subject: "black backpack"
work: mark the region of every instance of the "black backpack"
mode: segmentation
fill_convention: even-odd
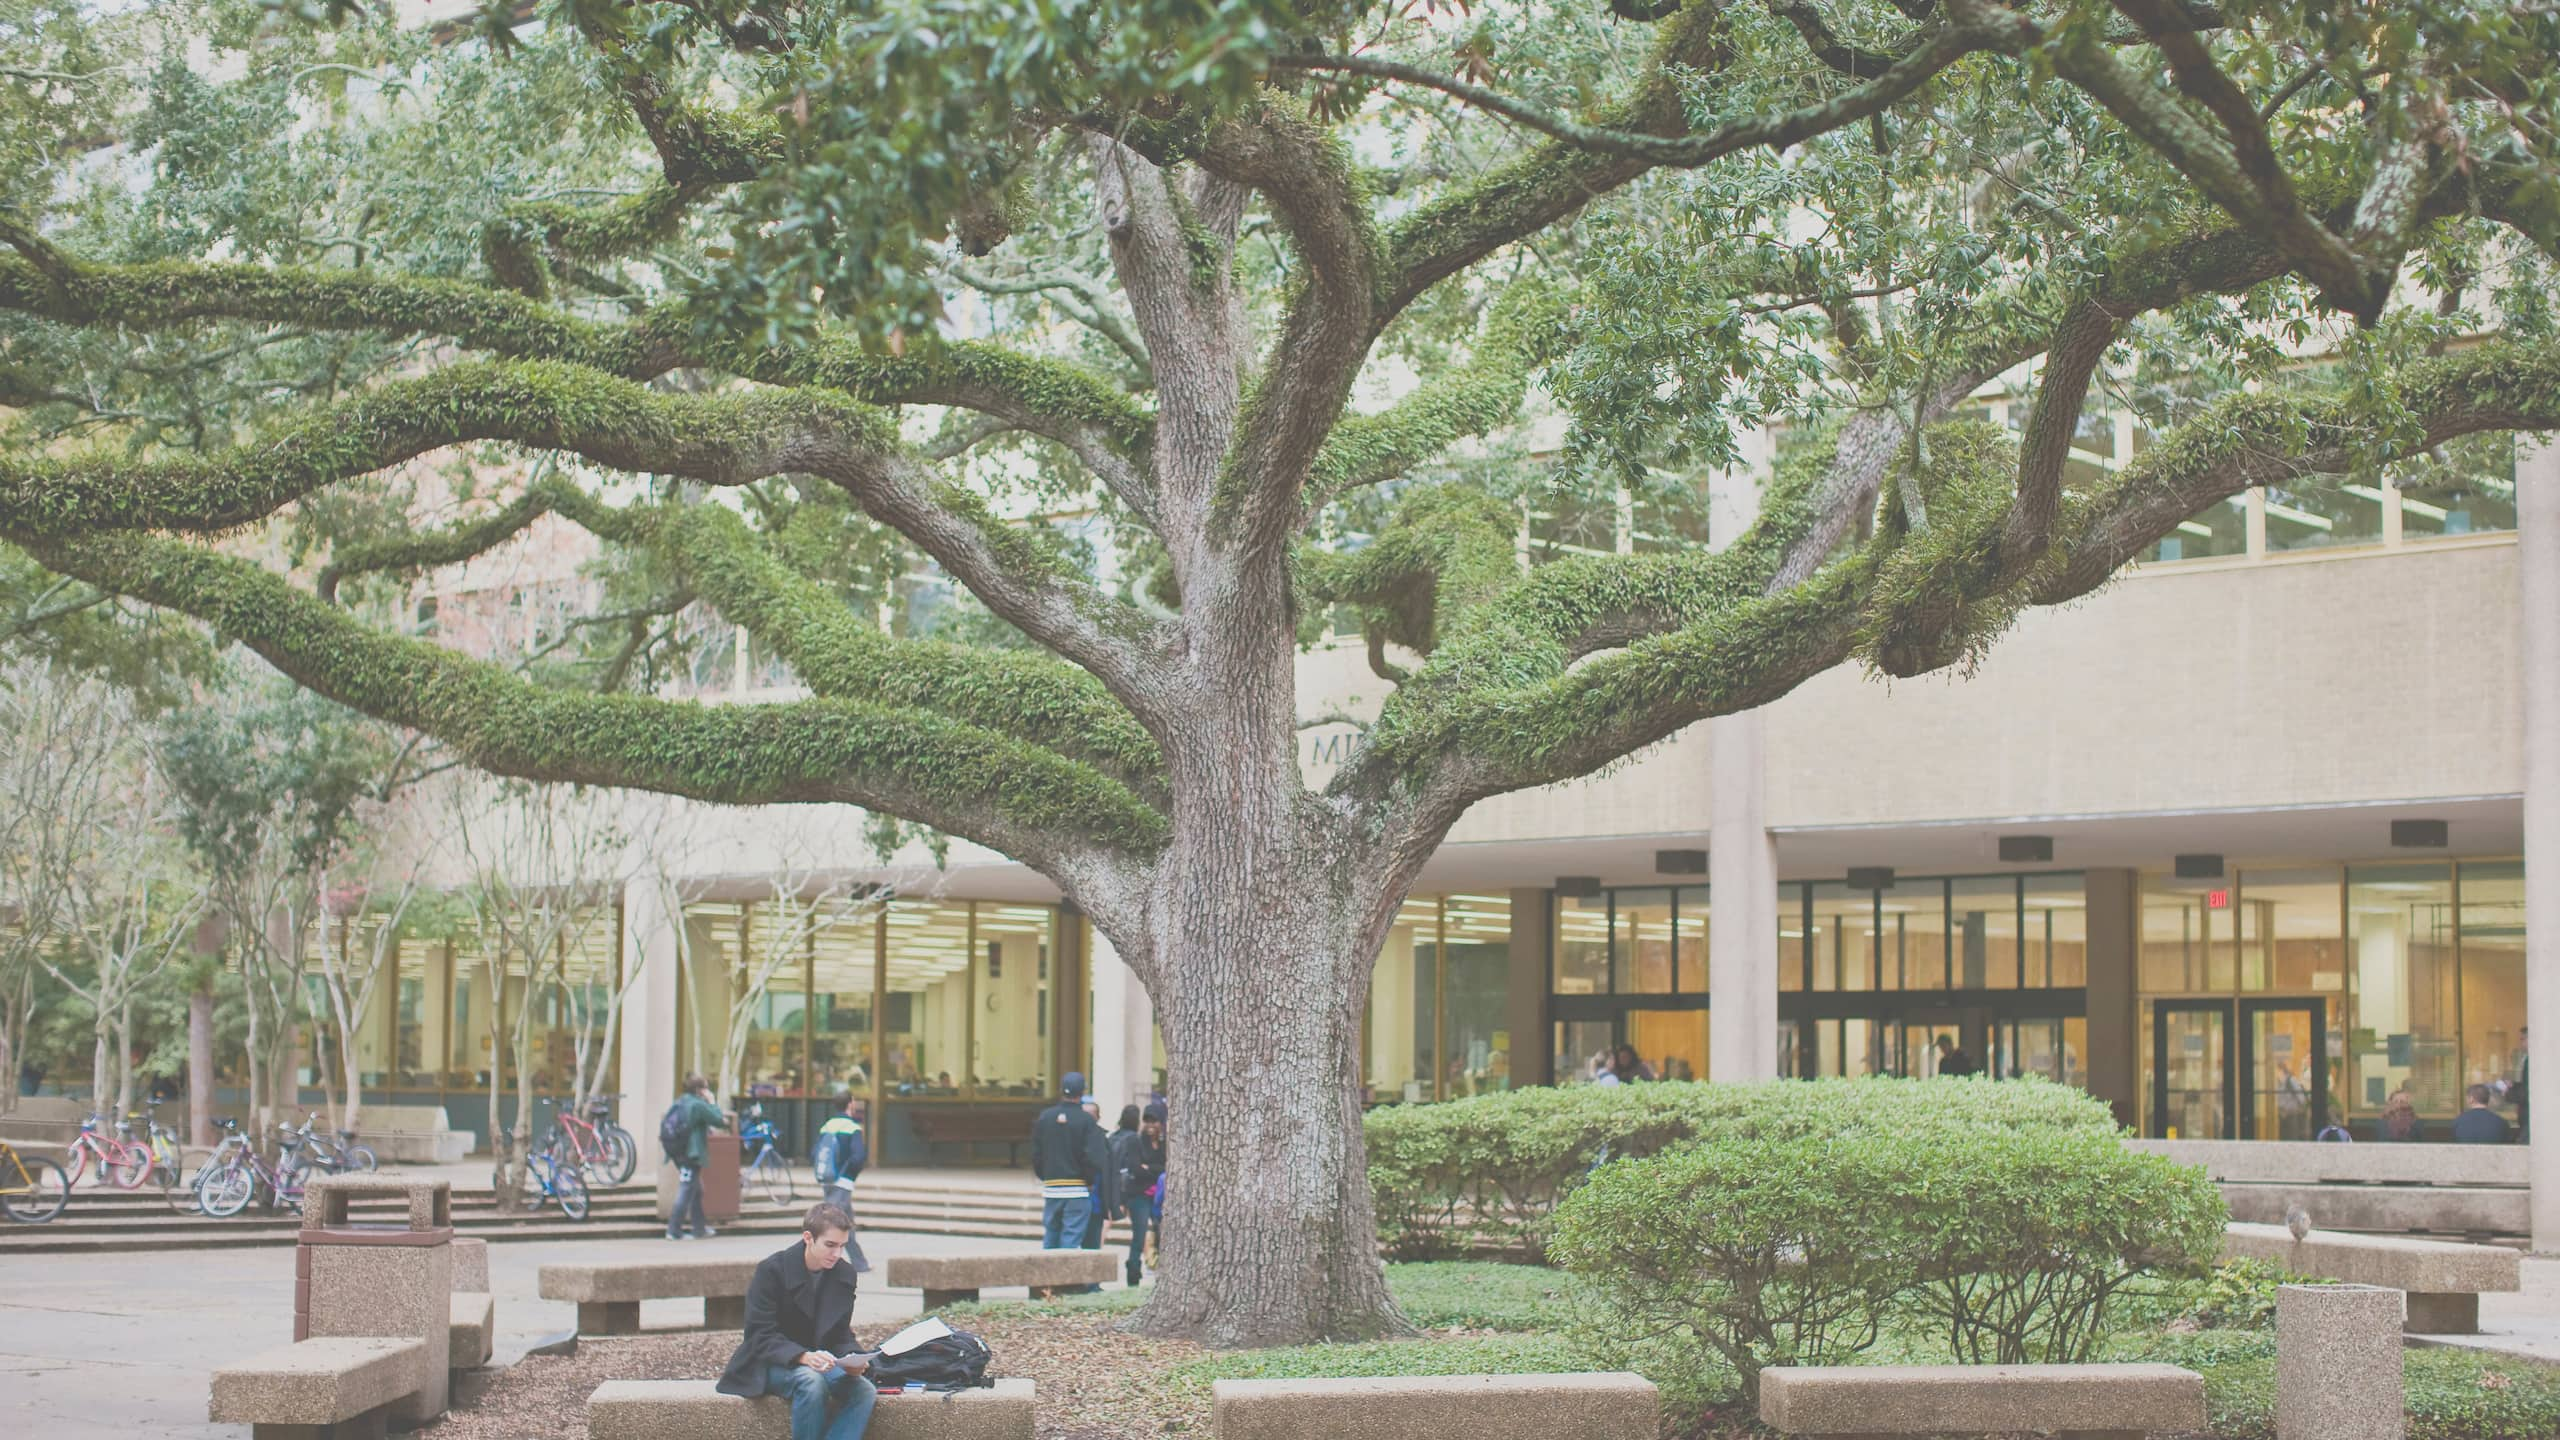
[[[987,1374],[992,1358],[991,1349],[977,1335],[955,1328],[947,1335],[923,1343],[899,1355],[880,1355],[874,1362],[868,1376],[877,1387],[889,1388],[953,1390],[993,1385]]]
[[[684,1163],[690,1127],[686,1120],[684,1098],[680,1095],[662,1117],[659,1133],[662,1150],[668,1161],[680,1165]]]

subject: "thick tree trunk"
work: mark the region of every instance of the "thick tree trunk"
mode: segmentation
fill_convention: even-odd
[[[209,1147],[215,1143],[213,1120],[215,1073],[212,982],[209,978],[190,995],[188,1013],[189,1052],[188,1107],[190,1145]]]

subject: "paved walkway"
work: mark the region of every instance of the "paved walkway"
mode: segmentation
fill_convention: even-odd
[[[2485,1294],[2480,1299],[2482,1335],[2427,1337],[2422,1343],[2482,1350],[2553,1365],[2560,1365],[2560,1258],[2525,1257],[2522,1263],[2522,1290],[2512,1294]]]
[[[176,1254],[12,1256],[0,1278],[0,1425],[10,1433],[56,1440],[105,1440],[109,1437],[248,1437],[248,1426],[214,1426],[205,1419],[211,1371],[218,1365],[291,1340],[294,1250],[280,1247]],[[535,1294],[537,1267],[546,1260],[658,1257],[667,1254],[758,1256],[773,1252],[783,1241],[771,1235],[718,1236],[706,1241],[627,1240],[499,1243],[489,1247],[497,1314],[496,1360],[509,1363],[541,1340],[574,1328],[575,1305],[543,1301]],[[1015,1242],[883,1233],[862,1240],[875,1265],[883,1256],[1032,1248]],[[866,1333],[882,1331],[921,1313],[921,1293],[863,1284],[856,1325]],[[645,1301],[643,1327],[700,1325],[699,1300]]]

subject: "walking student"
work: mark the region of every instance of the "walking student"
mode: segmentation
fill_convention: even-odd
[[[1105,1138],[1096,1120],[1082,1107],[1086,1081],[1080,1072],[1069,1072],[1061,1083],[1061,1098],[1036,1116],[1030,1138],[1034,1173],[1043,1186],[1043,1249],[1080,1249],[1091,1217],[1091,1200],[1108,1159]]]
[[[1127,1283],[1134,1288],[1142,1282],[1142,1262],[1151,1222],[1156,1218],[1155,1191],[1165,1172],[1164,1105],[1151,1102],[1142,1113],[1136,1105],[1123,1108],[1119,1128],[1110,1139],[1110,1166],[1117,1184],[1120,1206],[1127,1213],[1130,1239],[1125,1271]]]
[[[822,1199],[842,1210],[850,1218],[853,1214],[853,1183],[867,1163],[867,1135],[863,1124],[864,1102],[856,1095],[847,1095],[841,1113],[830,1117],[821,1127],[813,1155],[814,1172],[822,1191]],[[867,1273],[870,1267],[858,1241],[848,1235],[846,1253],[855,1273]]]
[[[668,1220],[667,1239],[709,1238],[715,1234],[705,1215],[700,1172],[707,1158],[707,1134],[712,1128],[728,1129],[727,1120],[709,1099],[710,1083],[698,1073],[687,1075],[683,1090],[661,1123],[661,1140],[668,1159],[677,1166],[679,1185]]]
[[[859,1349],[849,1328],[857,1291],[856,1270],[845,1253],[851,1241],[851,1216],[825,1200],[808,1210],[799,1240],[759,1262],[747,1292],[743,1335],[716,1386],[721,1393],[746,1397],[777,1395],[789,1400],[791,1440],[861,1440],[878,1398],[876,1388],[867,1375],[873,1355]]]

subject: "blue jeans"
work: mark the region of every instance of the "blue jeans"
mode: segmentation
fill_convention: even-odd
[[[871,1379],[837,1370],[818,1372],[799,1365],[768,1365],[765,1377],[765,1393],[788,1398],[791,1407],[791,1440],[861,1440],[876,1403],[877,1391]]]
[[[1127,1281],[1132,1287],[1140,1283],[1143,1267],[1142,1263],[1146,1238],[1154,1209],[1153,1202],[1142,1193],[1131,1198],[1128,1204],[1130,1239],[1126,1270]]]
[[[1098,1249],[1102,1247],[1107,1217],[1104,1210],[1102,1198],[1097,1194],[1091,1198],[1088,1216],[1088,1225],[1082,1241],[1081,1249]]]
[[[1091,1200],[1087,1197],[1044,1199],[1043,1249],[1082,1249],[1091,1215]]]
[[[698,1236],[709,1232],[699,1171],[691,1167],[678,1167],[679,1184],[668,1220],[668,1238],[676,1238],[688,1232]]]

